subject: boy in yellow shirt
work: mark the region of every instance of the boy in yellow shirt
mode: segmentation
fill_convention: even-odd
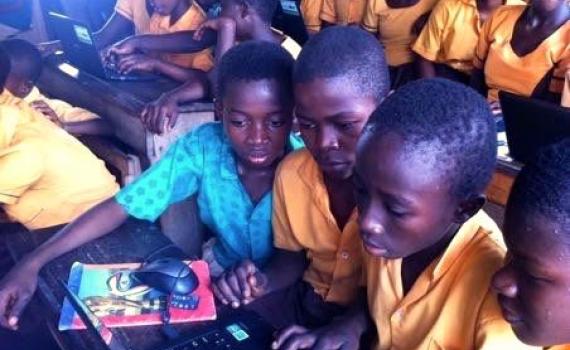
[[[510,323],[515,334],[525,343],[543,347],[549,350],[566,350],[570,349],[570,265],[569,251],[570,225],[570,139],[540,150],[534,159],[525,165],[515,181],[508,202],[505,216],[504,237],[509,251],[505,266],[493,277],[493,285],[499,296],[499,302],[505,318]]]
[[[98,159],[84,146],[77,140],[32,109],[27,104],[4,88],[5,80],[9,74],[10,60],[4,50],[0,50],[0,205],[10,219],[18,222],[32,230],[58,225],[70,222],[100,202],[111,197],[120,189],[114,178],[108,171],[102,161]]]
[[[279,328],[296,323],[309,327],[317,327],[329,322],[331,318],[341,313],[358,297],[361,272],[361,256],[357,225],[357,218],[351,179],[354,165],[357,139],[370,114],[388,93],[389,80],[382,49],[374,37],[357,28],[347,27],[330,27],[318,33],[305,45],[297,61],[293,76],[297,120],[307,148],[287,156],[278,168],[274,184],[273,219],[275,254],[265,269],[261,270],[250,261],[244,262],[218,279],[213,288],[215,294],[224,303],[237,307],[254,302],[249,306]]]
[[[323,4],[323,0],[301,0],[300,8],[307,31],[309,35],[313,35],[317,33],[321,28],[322,23],[320,18],[320,14],[322,9]]]
[[[399,349],[525,349],[501,316],[496,297],[489,289],[492,274],[499,269],[505,254],[498,227],[481,209],[485,201],[484,193],[493,172],[496,160],[496,132],[493,117],[484,99],[467,87],[444,79],[430,79],[409,83],[387,98],[372,115],[359,141],[354,180],[361,238],[365,249],[364,276],[367,285],[368,309],[378,335],[374,350]],[[289,350],[310,348],[314,343],[325,344],[318,349],[358,349],[358,340],[368,324],[364,313],[353,312],[334,321],[323,330],[310,331],[299,328],[285,330],[277,339],[276,348],[286,343]],[[448,101],[462,101],[454,104]]]
[[[360,25],[363,17],[367,1],[365,0],[323,0],[323,5],[320,14],[320,19],[327,25]]]
[[[35,85],[42,71],[42,58],[40,53],[34,45],[26,41],[18,39],[12,39],[0,42],[1,46],[9,56],[11,66],[5,87],[11,94],[27,103],[34,109],[45,116],[54,123],[74,135],[109,135],[113,133],[111,127],[106,121],[101,119],[95,114],[82,108],[74,107],[66,102],[44,96]]]

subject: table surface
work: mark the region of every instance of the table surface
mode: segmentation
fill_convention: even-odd
[[[161,232],[156,225],[133,219],[129,219],[127,222],[110,234],[98,239],[56,259],[45,267],[40,274],[37,293],[46,311],[45,315],[51,332],[64,349],[83,350],[81,349],[97,350],[101,349],[90,333],[84,330],[59,332],[57,328],[64,295],[60,282],[67,282],[71,265],[77,261],[84,263],[107,263],[140,262],[158,249],[172,244]],[[17,225],[5,225],[2,230],[6,245],[13,259],[18,260],[57,232],[57,228],[29,232]],[[114,337],[122,343],[127,349],[140,350],[151,349],[167,341],[162,332],[162,326],[143,326],[112,329]],[[173,246],[158,253],[155,257],[168,256],[184,258],[183,253]],[[191,329],[197,325],[208,324],[203,322],[195,324],[174,325],[175,329],[182,333]]]

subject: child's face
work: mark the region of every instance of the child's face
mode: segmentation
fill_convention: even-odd
[[[4,87],[13,95],[19,98],[24,98],[30,93],[34,86],[34,84],[31,80],[18,76],[18,74],[10,73],[7,79]]]
[[[159,15],[164,16],[169,16],[183,0],[152,0],[152,4],[154,9]]]
[[[351,177],[356,159],[356,143],[361,132],[369,117],[377,105],[376,101],[373,97],[363,96],[355,91],[341,78],[333,78],[331,79],[316,79],[306,83],[296,84],[294,89],[296,105],[295,114],[297,118],[300,131],[306,146],[318,164],[324,175],[332,179],[345,180]]]
[[[247,82],[233,82],[228,88],[222,101],[223,107],[222,111],[224,128],[239,162],[243,165],[252,168],[264,168],[272,166],[283,157],[287,140],[291,129],[292,117],[292,102],[283,97],[287,95],[273,79]]]
[[[241,37],[245,30],[246,24],[246,19],[244,15],[245,14],[244,10],[244,6],[237,1],[233,0],[222,0],[221,5],[221,16],[224,17],[230,18],[234,20],[236,24],[236,28],[237,36]]]
[[[492,284],[499,295],[498,299],[505,319],[510,323],[516,335],[525,343],[538,346],[546,346],[570,343],[570,248],[559,238],[569,232],[563,232],[563,228],[556,227],[540,214],[519,213],[514,207],[513,210],[507,210],[504,229],[504,237],[509,251],[505,266],[495,274]]]
[[[410,150],[410,146],[406,146],[400,136],[392,133],[388,133],[380,136],[376,135],[359,145],[354,179],[357,205],[359,212],[360,233],[365,247],[371,255],[390,259],[404,258],[433,246],[449,236],[457,225],[459,201],[450,194],[450,190],[430,155],[428,150],[416,151]]]

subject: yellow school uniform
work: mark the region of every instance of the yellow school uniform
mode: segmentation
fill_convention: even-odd
[[[373,348],[379,350],[398,349],[415,350],[468,349],[511,350],[528,348],[518,341],[510,326],[503,318],[495,296],[489,289],[490,281],[494,273],[502,266],[505,254],[505,248],[499,236],[500,232],[497,226],[482,210],[462,226],[442,255],[428,266],[420,275],[406,295],[403,294],[401,271],[402,259],[388,259],[373,257],[366,253],[364,259],[364,269],[366,277],[369,311],[376,325],[379,343]]]
[[[0,96],[0,204],[11,220],[19,222],[29,229],[37,229],[67,223],[73,220],[100,202],[113,196],[119,189],[114,177],[109,173],[102,161],[98,159],[76,139],[27,106],[25,102],[13,96],[5,90]]]
[[[335,219],[330,210],[328,193],[324,184],[322,172],[309,152],[304,148],[284,158],[277,171],[273,191],[273,214],[272,221],[274,233],[274,245],[279,248],[291,251],[305,251],[310,264],[304,274],[304,278],[325,301],[348,305],[355,299],[361,277],[361,246],[358,230],[356,209],[342,231],[338,227]]]
[[[512,49],[511,44],[514,26],[516,22],[527,6],[501,6],[485,23],[481,31],[474,59],[474,67],[484,70],[485,82],[489,89],[488,94],[489,101],[498,101],[498,90],[503,90],[515,94],[530,97],[539,82],[552,70],[553,74],[550,86],[552,92],[561,93],[564,85],[564,76],[570,65],[570,22],[566,23],[548,37],[533,51],[521,57],[515,54]]]
[[[360,24],[366,7],[366,0],[324,0],[322,10],[319,17],[324,21],[334,24],[341,25]]]
[[[480,19],[476,0],[441,0],[434,8],[427,23],[413,46],[413,51],[427,60],[437,63],[448,65],[452,68],[467,74],[471,74],[473,67],[473,60],[482,24]],[[505,5],[524,4],[520,0],[507,0]]]
[[[323,0],[301,0],[300,8],[306,28],[312,31],[320,31],[322,22],[320,18],[320,14],[322,9],[323,4]]]
[[[151,16],[150,23],[150,33],[155,34],[167,34],[181,31],[196,30],[201,24],[207,20],[207,15],[203,9],[194,0],[188,10],[173,24],[170,23],[170,16],[162,16],[156,13]],[[161,58],[168,62],[187,68],[192,68],[204,71],[209,71],[214,65],[214,61],[210,48],[197,53],[189,54],[162,54]]]
[[[384,46],[388,65],[393,67],[402,65],[413,61],[413,55],[411,47],[417,35],[413,33],[413,27],[417,20],[423,15],[428,13],[436,4],[438,0],[420,0],[413,6],[401,8],[390,8],[385,0],[369,0],[367,4],[362,22],[365,29],[373,33],[377,33],[380,41]]]
[[[147,1],[151,0],[117,0],[115,7],[115,11],[119,14],[133,22],[135,29],[135,35],[145,34],[149,34],[150,22],[150,14],[147,7]]]
[[[565,344],[567,345],[558,345],[546,348],[544,349],[547,350],[570,350],[570,344]]]
[[[34,87],[30,93],[23,100],[29,104],[30,104],[36,101],[42,101],[48,105],[56,114],[61,123],[67,123],[87,121],[100,118],[95,114],[85,109],[73,106],[66,102],[61,100],[53,99],[48,98],[41,93],[37,87]]]

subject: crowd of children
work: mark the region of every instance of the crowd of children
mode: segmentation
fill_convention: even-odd
[[[118,0],[113,16],[95,36],[104,56],[121,71],[151,71],[185,83],[146,107],[140,118],[149,130],[160,133],[175,124],[181,102],[214,97],[220,121],[203,124],[177,140],[162,158],[132,183],[121,189],[102,163],[72,135],[112,133],[112,127],[93,113],[44,96],[35,85],[41,73],[42,57],[33,44],[18,40],[0,41],[0,212],[31,230],[67,223],[56,235],[20,260],[0,282],[0,326],[16,331],[21,314],[37,288],[39,270],[55,258],[112,231],[131,217],[153,222],[171,205],[196,195],[199,219],[213,235],[201,241],[202,259],[209,264],[214,296],[227,307],[252,309],[277,328],[273,349],[539,349],[562,350],[570,348],[570,256],[570,139],[544,148],[519,172],[506,208],[503,232],[483,210],[497,155],[496,110],[499,90],[559,103],[560,93],[570,62],[570,6],[566,0],[534,0],[527,4],[518,0],[302,0],[301,9],[311,38],[302,49],[294,40],[270,26],[278,0],[222,0],[220,13],[212,14],[213,0]],[[298,130],[304,142],[294,142]]]

